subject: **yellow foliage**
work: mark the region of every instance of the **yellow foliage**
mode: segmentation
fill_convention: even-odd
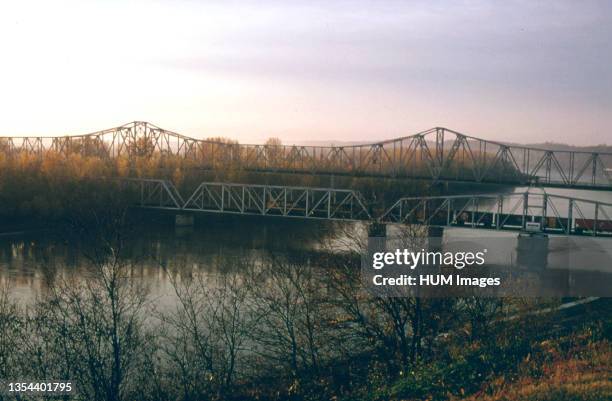
[[[119,157],[116,161],[116,167],[117,175],[120,177],[126,177],[129,175],[130,169],[130,163],[128,159],[124,157]]]
[[[584,348],[562,353],[551,350],[553,360],[543,366],[543,373],[541,377],[537,378],[526,375],[513,381],[508,381],[502,377],[492,382],[492,394],[477,394],[466,399],[472,401],[566,401],[572,400],[595,401],[612,400],[612,346],[607,340],[588,344]],[[529,357],[524,364],[530,364]]]
[[[182,184],[184,177],[184,176],[181,170],[177,167],[174,171],[173,173],[172,180],[175,185],[175,186],[179,186]]]

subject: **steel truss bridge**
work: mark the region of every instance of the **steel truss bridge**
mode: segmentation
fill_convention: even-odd
[[[145,208],[164,209],[176,211],[218,213],[348,221],[362,221],[440,226],[515,231],[524,230],[527,222],[538,222],[544,232],[563,235],[612,236],[612,204],[548,194],[527,192],[522,193],[401,198],[387,210],[375,213],[359,192],[345,189],[300,187],[207,182],[201,183],[189,197],[183,198],[173,184],[167,180],[145,179],[127,180],[127,185],[139,192],[138,206]]]
[[[524,193],[468,195],[424,197],[401,198],[380,217],[381,221],[409,224],[417,224],[441,226],[457,226],[461,227],[503,230],[524,230],[528,222],[538,222],[541,231],[554,234],[577,235],[608,236],[612,235],[612,204],[577,198],[542,193],[524,192]]]
[[[612,190],[612,153],[552,150],[506,144],[473,137],[445,128],[437,127],[409,136],[368,144],[340,146],[253,145],[196,139],[157,127],[147,122],[134,122],[122,126],[84,135],[53,137],[0,137],[0,151],[10,157],[24,153],[42,156],[48,151],[66,155],[76,153],[106,158],[129,157],[173,156],[188,160],[196,167],[209,169],[234,167],[246,171],[359,176],[424,179],[438,181],[455,181],[517,185],[533,185]]]
[[[146,179],[134,179],[127,182],[137,186],[140,194],[139,206],[144,207],[188,211],[250,215],[276,216],[300,218],[355,221],[372,219],[359,192],[341,189],[282,186],[225,183],[207,182],[201,183],[185,201],[172,183],[164,180]]]

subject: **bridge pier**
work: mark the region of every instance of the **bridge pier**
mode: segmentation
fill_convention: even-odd
[[[386,238],[387,234],[387,224],[385,223],[373,222],[368,225],[368,237],[381,237]]]
[[[519,233],[517,237],[517,262],[518,266],[526,268],[529,270],[541,270],[546,269],[548,261],[549,245],[549,239],[546,234],[536,233]]]
[[[193,226],[194,224],[194,216],[191,214],[179,214],[175,215],[175,226],[178,227]]]
[[[387,226],[385,223],[373,222],[368,225],[368,241],[367,245],[370,255],[376,252],[385,252],[387,245]]]
[[[427,228],[428,246],[429,250],[434,251],[438,251],[442,249],[442,244],[444,232],[444,227],[440,226],[428,226]]]

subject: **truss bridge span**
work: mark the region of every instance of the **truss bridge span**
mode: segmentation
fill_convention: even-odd
[[[505,231],[524,231],[529,223],[538,225],[538,230],[550,234],[612,237],[612,204],[589,200],[534,192],[400,198],[391,206],[383,210],[375,207],[357,191],[345,189],[281,186],[211,182],[203,182],[187,197],[182,196],[170,181],[153,179],[134,179],[126,181],[138,194],[137,207],[170,210],[189,213],[196,212],[347,221],[357,221],[451,227]]]
[[[477,183],[494,183],[510,185],[533,185],[570,188],[612,190],[612,153],[544,149],[490,141],[463,134],[447,128],[437,127],[412,135],[373,143],[341,146],[312,146],[265,144],[261,145],[242,144],[194,138],[160,128],[147,122],[134,122],[117,127],[84,135],[52,137],[0,137],[0,152],[9,157],[25,153],[43,157],[48,151],[64,155],[76,153],[107,158],[128,157],[177,157],[188,160],[194,167],[206,169],[234,168],[254,172],[281,172],[286,173],[422,179],[437,181],[453,181]]]

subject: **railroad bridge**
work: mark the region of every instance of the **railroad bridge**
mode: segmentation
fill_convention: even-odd
[[[154,179],[129,179],[126,184],[138,192],[138,207],[169,210],[188,213],[196,212],[347,221],[362,221],[382,223],[394,223],[511,231],[523,231],[528,223],[538,223],[543,232],[562,235],[612,236],[612,204],[543,193],[526,192],[522,193],[415,197],[400,198],[390,207],[385,210],[372,210],[365,198],[357,191],[346,189],[263,185],[213,182],[203,182],[187,197],[183,197],[170,181]]]

